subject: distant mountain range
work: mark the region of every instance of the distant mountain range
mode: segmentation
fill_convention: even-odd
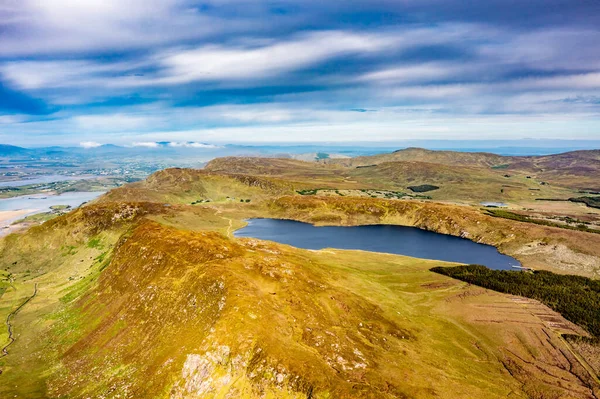
[[[355,145],[334,143],[330,144],[279,144],[257,145],[226,144],[222,145],[190,141],[181,142],[167,141],[134,142],[127,146],[89,142],[83,142],[79,147],[66,147],[56,146],[28,148],[5,144],[0,144],[0,160],[21,161],[70,161],[78,163],[94,160],[102,161],[110,159],[119,163],[134,159],[141,161],[169,161],[171,165],[177,165],[184,160],[206,162],[215,158],[229,156],[255,156],[299,159],[307,161],[340,158],[354,158],[350,163],[355,164],[374,161],[361,157],[381,155],[377,162],[395,160],[424,160],[433,157],[437,162],[455,164],[459,161],[463,164],[484,163],[489,166],[503,163],[515,163],[517,159],[501,160],[501,156],[523,157],[528,156],[544,156],[583,149],[590,149],[593,142],[583,142],[576,146],[576,142],[564,141],[565,147],[559,147],[553,142],[539,142],[548,146],[532,147],[510,146],[516,142],[485,142],[491,146],[502,143],[506,146],[488,147],[475,147],[474,142],[444,141],[405,142],[400,145],[385,143],[379,145],[371,143],[360,143]],[[523,144],[531,145],[536,143],[523,140]],[[466,146],[460,148],[461,143]]]
[[[321,159],[317,162],[308,163],[293,160],[279,159],[233,157],[221,158],[210,161],[206,166],[206,170],[222,173],[250,173],[258,175],[278,175],[291,170],[303,176],[321,176],[325,173],[336,174],[341,170],[344,176],[352,176],[352,180],[358,180],[366,174],[371,179],[377,177],[381,182],[400,181],[404,187],[416,182],[458,186],[460,182],[468,181],[468,187],[473,186],[474,176],[480,174],[483,181],[504,181],[501,185],[514,173],[543,183],[583,190],[600,191],[600,150],[582,150],[542,156],[505,156],[484,152],[436,151],[419,148],[408,148],[375,155],[333,159]],[[322,168],[329,165],[330,169]]]
[[[21,147],[13,146],[12,145],[0,144],[0,156],[4,156],[25,155],[30,154],[32,150]]]
[[[75,154],[79,153],[86,154],[92,153],[135,152],[152,150],[179,149],[197,149],[212,150],[222,148],[222,147],[210,144],[194,142],[141,142],[128,146],[121,146],[110,144],[97,145],[94,143],[84,143],[79,147],[67,147],[55,146],[31,148],[27,148],[4,144],[0,144],[0,156],[17,156],[22,155],[26,156],[37,155]]]

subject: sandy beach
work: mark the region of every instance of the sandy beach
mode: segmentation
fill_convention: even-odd
[[[6,211],[0,211],[0,225],[4,225],[7,221],[12,220],[19,217],[35,211],[35,209],[20,209],[22,210]]]
[[[0,236],[6,233],[10,225],[15,221],[19,219],[23,216],[36,211],[33,209],[21,209],[23,210],[5,211],[0,211]]]

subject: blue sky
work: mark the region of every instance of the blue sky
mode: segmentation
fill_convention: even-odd
[[[356,0],[336,1],[292,0],[270,1],[228,0],[3,0],[0,4],[0,142],[27,146],[108,143],[127,144],[166,140],[223,143],[393,141],[412,139],[600,139],[600,0],[465,1],[461,0]]]

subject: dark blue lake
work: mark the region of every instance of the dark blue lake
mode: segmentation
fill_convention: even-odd
[[[316,250],[326,248],[351,249],[404,255],[419,258],[462,263],[484,265],[492,269],[509,270],[513,266],[521,266],[517,260],[509,256],[499,253],[495,247],[478,243],[462,238],[426,231],[412,227],[384,225],[375,225],[344,227],[332,226],[319,227],[309,224],[295,221],[271,219],[250,219],[247,226],[235,232],[235,237],[249,237],[278,242],[300,248]]]

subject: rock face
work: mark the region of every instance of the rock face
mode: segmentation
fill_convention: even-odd
[[[284,366],[272,366],[263,361],[253,365],[253,360],[260,356],[262,349],[257,347],[254,352],[247,352],[245,356],[239,355],[232,357],[228,346],[220,345],[213,351],[207,351],[204,355],[194,354],[188,355],[181,371],[181,379],[175,383],[170,396],[173,399],[209,398],[218,397],[234,398],[242,396],[249,397],[263,397],[268,393],[274,397],[297,398],[305,398],[311,388],[309,387],[306,393],[302,392],[304,388],[298,384],[300,377],[288,374]]]
[[[171,397],[175,399],[194,398],[216,393],[229,385],[232,379],[232,375],[236,370],[234,371],[235,365],[232,365],[223,376],[215,379],[216,369],[226,367],[229,363],[230,348],[226,346],[221,346],[214,352],[207,352],[203,355],[195,354],[188,355],[182,369],[182,374],[181,387],[178,383],[173,389]]]

